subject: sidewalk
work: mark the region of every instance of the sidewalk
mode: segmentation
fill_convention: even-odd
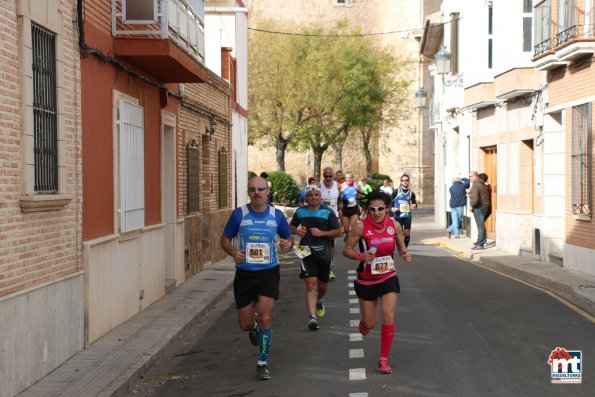
[[[414,223],[413,234],[413,242],[434,245],[454,251],[458,257],[470,260],[480,265],[544,289],[570,302],[595,318],[595,277],[581,272],[571,270],[549,262],[545,262],[526,256],[514,255],[503,252],[494,246],[487,249],[476,251],[470,250],[474,242],[468,237],[448,239],[445,229],[441,228],[434,222],[429,209],[424,209],[426,213],[421,213]],[[421,237],[421,241],[414,238],[416,234]]]
[[[205,313],[213,307],[232,286],[234,274],[234,266],[231,258],[208,266],[182,285],[92,344],[90,348],[78,353],[54,371],[20,394],[19,397],[29,397],[70,396],[75,397],[98,396],[128,396],[132,387],[155,363],[169,354],[174,341],[185,331],[201,320]]]

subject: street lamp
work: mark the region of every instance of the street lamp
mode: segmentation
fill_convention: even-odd
[[[417,109],[421,109],[425,108],[427,97],[427,93],[423,88],[421,86],[415,94],[415,102]]]
[[[444,45],[441,50],[435,54],[436,72],[441,76],[443,84],[447,87],[456,83],[458,86],[462,86],[462,74],[453,79],[453,78],[446,79],[446,75],[451,74],[451,54],[447,51]]]
[[[443,76],[450,73],[451,55],[447,50],[444,45],[439,52],[435,54],[435,58],[436,70],[439,75]]]
[[[211,116],[209,119],[209,125],[205,126],[205,133],[209,135],[209,139],[210,141],[212,137],[216,130],[217,122],[214,116]]]

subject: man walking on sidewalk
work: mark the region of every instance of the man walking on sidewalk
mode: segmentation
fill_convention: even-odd
[[[451,224],[447,229],[448,236],[450,239],[453,234],[455,238],[460,238],[460,227],[463,216],[465,206],[467,205],[466,189],[470,188],[470,179],[457,177],[449,189],[451,196],[449,204],[451,211]]]
[[[341,236],[340,225],[334,211],[330,208],[321,204],[321,188],[317,185],[308,185],[306,189],[306,205],[297,209],[290,223],[292,232],[301,237],[300,245],[301,249],[301,269],[300,278],[304,279],[306,288],[305,299],[309,315],[307,327],[312,331],[319,330],[318,317],[324,316],[325,312],[323,298],[327,290],[331,263],[334,238]]]
[[[489,200],[487,187],[483,181],[478,178],[478,173],[475,171],[471,171],[469,176],[472,183],[472,186],[469,193],[470,204],[478,230],[478,237],[476,242],[472,248],[474,250],[480,250],[485,248],[487,244],[486,236],[485,217],[490,203]]]
[[[252,177],[248,183],[248,192],[250,203],[234,210],[227,222],[220,240],[221,247],[236,262],[236,272],[234,280],[234,295],[241,330],[249,332],[249,337],[252,344],[259,347],[259,359],[257,365],[257,381],[270,379],[267,363],[272,334],[271,317],[275,302],[279,297],[280,270],[277,256],[276,235],[280,235],[279,246],[282,251],[289,251],[293,245],[291,230],[282,212],[266,203],[268,191],[267,181],[261,177]]]

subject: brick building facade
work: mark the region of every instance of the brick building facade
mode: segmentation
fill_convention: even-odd
[[[0,134],[0,293],[0,372],[1,395],[14,395],[54,369],[83,346],[83,284],[81,242],[81,122],[79,56],[73,2],[69,0],[51,0],[40,2],[29,0],[8,0],[0,3],[0,33],[2,44],[0,55],[0,90],[3,98]]]

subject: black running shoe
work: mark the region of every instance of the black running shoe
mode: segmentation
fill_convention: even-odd
[[[253,346],[258,346],[258,328],[256,325],[251,329],[249,331],[249,337],[250,341]]]
[[[258,381],[267,380],[271,379],[271,375],[268,369],[266,364],[262,364],[264,365],[257,365],[256,374],[256,378]]]
[[[312,317],[313,318],[310,318],[307,325],[309,329],[309,330],[314,331],[319,330],[319,325],[317,321],[317,319]]]

